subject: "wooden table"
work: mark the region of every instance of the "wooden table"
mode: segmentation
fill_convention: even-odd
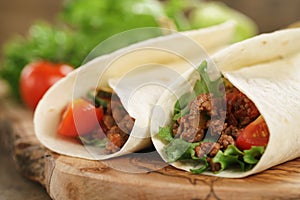
[[[130,155],[107,161],[92,161],[59,155],[48,150],[43,147],[36,138],[34,134],[32,120],[32,112],[23,107],[11,102],[9,98],[2,97],[0,107],[0,132],[11,150],[15,159],[16,165],[20,172],[28,178],[42,184],[46,189],[51,198],[60,200],[67,199],[77,200],[82,199],[192,199],[300,199],[300,158],[272,168],[262,173],[243,179],[229,179],[213,177],[201,175],[195,175],[181,171],[169,166],[159,169],[160,166],[164,164],[157,153],[147,154],[140,153],[134,155]],[[131,173],[118,170],[116,166],[131,166],[134,172],[139,171],[143,173]]]

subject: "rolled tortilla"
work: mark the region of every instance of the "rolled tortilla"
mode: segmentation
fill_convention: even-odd
[[[235,24],[231,22],[227,22],[213,27],[181,33],[176,33],[144,41],[119,50],[110,54],[98,57],[74,71],[50,88],[39,103],[34,114],[34,127],[36,136],[42,144],[51,150],[58,153],[70,156],[94,160],[98,160],[105,159],[131,153],[146,147],[151,144],[149,128],[149,124],[152,107],[164,89],[163,85],[167,85],[172,79],[169,73],[179,74],[184,71],[194,63],[198,63],[202,57],[206,57],[206,53],[203,48],[209,52],[214,52],[230,43],[234,32]],[[118,95],[124,107],[131,117],[135,118],[135,124],[129,138],[123,147],[116,153],[105,155],[102,149],[84,146],[80,144],[71,138],[62,137],[57,134],[57,128],[61,118],[61,114],[66,105],[74,99],[85,96],[87,92],[92,88],[110,85]],[[132,89],[136,89],[133,94]],[[147,85],[143,85],[146,81]],[[142,85],[143,87],[137,88]]]
[[[291,160],[300,156],[300,136],[299,138],[300,129],[299,125],[300,117],[300,28],[294,29],[281,30],[273,33],[263,34],[239,43],[234,44],[213,55],[212,59],[223,75],[228,80],[251,100],[253,101],[268,125],[270,136],[268,144],[265,151],[260,160],[250,171],[243,172],[231,170],[225,170],[217,174],[208,172],[202,173],[204,174],[222,177],[238,178],[243,177],[260,172],[278,164]],[[178,97],[185,93],[182,88],[188,88],[187,84],[193,84],[195,77],[195,71],[192,69],[184,74],[186,82],[181,80],[173,84],[174,91],[166,91],[159,100],[157,106],[153,112],[151,127],[152,140],[155,147],[164,160],[167,160],[163,152],[164,143],[160,139],[154,136],[158,133],[158,127],[164,127],[170,123],[172,118],[174,105]],[[170,164],[177,168],[188,171],[196,166],[178,161]]]

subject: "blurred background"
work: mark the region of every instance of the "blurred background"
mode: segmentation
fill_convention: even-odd
[[[57,13],[61,11],[64,0],[43,0],[45,1],[37,0],[0,0],[0,26],[1,24],[0,33],[0,46],[15,34],[25,34],[32,23],[36,22],[37,19],[43,19],[51,22],[55,21]],[[240,11],[251,18],[257,23],[260,32],[267,32],[282,28],[300,19],[300,11],[299,13],[300,4],[300,0],[289,0],[287,1],[279,0],[218,0],[224,2],[229,6]]]
[[[131,29],[143,27],[158,27],[175,29],[182,31],[211,26],[229,20],[237,21],[237,25],[233,42],[240,41],[253,36],[259,33],[268,32],[284,28],[300,20],[300,0],[294,0],[285,1],[281,0],[166,0],[50,0],[0,0],[0,18],[1,22],[0,37],[0,77],[8,82],[14,97],[19,98],[19,78],[21,71],[27,64],[37,60],[46,60],[52,62],[63,62],[75,67],[80,66],[86,57],[96,45],[113,35]],[[106,53],[135,42],[158,36],[157,32],[133,35],[125,40],[119,41],[112,45],[108,45],[107,49],[94,53],[91,58]]]
[[[43,19],[54,22],[57,12],[61,11],[63,0],[43,0],[45,1],[37,0],[0,0],[0,26],[1,24],[0,33],[0,45],[1,45],[14,34],[25,34],[32,23],[39,19]],[[229,6],[240,11],[250,17],[257,23],[260,32],[267,32],[282,28],[300,19],[300,11],[299,13],[300,4],[300,0],[289,0],[287,1],[279,0],[218,0],[226,3]]]
[[[17,34],[26,34],[30,26],[39,19],[43,19],[48,21],[53,22],[56,15],[61,9],[63,0],[48,0],[44,1],[38,0],[0,0],[0,27],[1,25],[0,32],[0,45],[2,46],[4,42],[11,38],[13,36]]]

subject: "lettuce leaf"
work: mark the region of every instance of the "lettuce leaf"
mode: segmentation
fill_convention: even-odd
[[[219,151],[215,157],[213,158],[213,162],[216,163],[220,163],[221,167],[220,171],[219,172],[224,170],[228,168],[230,166],[235,166],[239,165],[242,172],[243,171],[250,170],[259,160],[263,153],[264,153],[265,147],[261,146],[252,146],[251,149],[247,150],[241,151],[235,146],[231,145],[229,145],[227,149],[223,152],[220,149]]]
[[[81,136],[79,137],[81,141],[84,145],[88,145],[101,148],[104,148],[109,141],[107,137],[101,139],[97,138],[88,137],[84,136]]]
[[[210,93],[217,97],[221,97],[224,95],[224,91],[220,91],[220,85],[223,84],[223,80],[221,77],[214,81],[211,81],[207,71],[208,64],[206,60],[204,60],[196,70],[197,71],[199,75],[199,79],[197,80],[195,84],[192,92],[188,92],[182,95],[176,102],[174,106],[174,113],[173,120],[175,121],[179,119],[180,117],[184,116],[189,113],[190,109],[189,107],[189,103],[199,95],[202,94],[206,94]]]
[[[171,163],[180,160],[184,159],[188,159],[188,155],[190,155],[187,153],[190,148],[191,144],[181,139],[173,139],[166,147],[165,145],[164,151],[167,157],[168,162]]]
[[[170,141],[167,146],[164,147],[164,151],[167,157],[168,162],[172,163],[173,162],[180,160],[190,160],[188,159],[197,160],[201,160],[195,155],[196,153],[194,149],[195,149],[195,147],[199,145],[199,142],[195,143],[190,143],[185,141],[185,140],[178,138],[177,138]]]
[[[209,163],[207,162],[207,158],[205,155],[204,157],[199,159],[201,162],[202,166],[196,169],[190,169],[190,173],[191,172],[195,174],[200,174],[207,170],[209,167]]]
[[[253,147],[249,150],[244,150],[245,156],[244,154],[243,160],[244,158],[244,162],[251,164],[255,164],[258,163],[258,162],[260,158],[264,152],[265,148],[262,146],[251,146]]]
[[[224,91],[220,90],[220,85],[224,84],[221,76],[221,74],[219,78],[213,81],[211,81],[207,71],[208,64],[206,60],[204,60],[197,69],[197,73],[198,72],[200,76],[200,80],[199,80],[195,83],[194,90],[196,96],[203,94],[211,93],[212,94],[216,97],[220,97],[224,96]]]
[[[188,106],[191,101],[195,98],[195,95],[193,93],[189,92],[181,96],[176,102],[174,108],[174,115],[173,120],[175,121],[179,119],[181,117],[189,113],[189,106]]]
[[[195,85],[194,86],[193,90],[196,96],[201,95],[199,94],[204,94],[209,93],[208,83],[209,84],[211,82],[206,70],[207,70],[207,62],[208,61],[204,60],[197,69],[196,71],[199,73],[200,79],[196,81]]]
[[[243,152],[242,152],[234,146],[233,145],[229,145],[227,149],[223,152],[220,149],[217,154],[213,159],[213,162],[216,163],[220,163],[221,167],[220,171],[222,171],[232,165],[239,165],[242,171],[246,170],[245,169],[245,163],[241,161],[241,157],[243,156]]]
[[[169,142],[168,143],[172,141],[174,139],[173,136],[172,131],[170,127],[160,127],[157,136],[165,142]]]

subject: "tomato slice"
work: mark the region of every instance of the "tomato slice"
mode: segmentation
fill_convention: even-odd
[[[253,146],[266,146],[268,142],[269,138],[269,133],[267,125],[263,118],[261,116],[247,126],[238,136],[236,140],[236,144],[239,149],[242,150],[247,150],[251,148]]]
[[[58,130],[58,134],[66,136],[75,137],[85,135],[96,129],[99,122],[103,117],[103,109],[101,108],[97,108],[91,103],[81,98],[79,99],[74,100],[73,104],[71,103],[69,104],[63,114],[62,119],[59,125]]]

